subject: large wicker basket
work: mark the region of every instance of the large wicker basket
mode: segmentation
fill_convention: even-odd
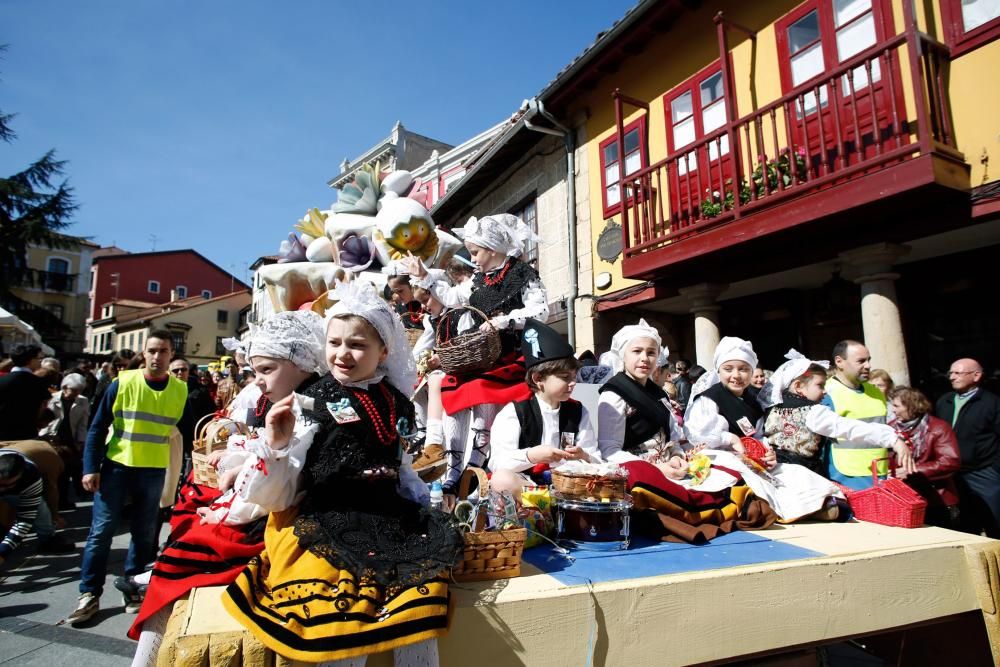
[[[198,484],[216,488],[218,484],[217,473],[209,460],[213,451],[225,449],[229,437],[235,433],[249,435],[249,429],[245,424],[226,417],[221,417],[214,413],[203,416],[195,428],[196,437],[193,444],[192,457],[193,481]]]
[[[486,513],[480,512],[472,532],[464,534],[465,543],[462,562],[453,569],[453,578],[459,582],[478,581],[510,578],[520,576],[521,558],[527,534],[526,529],[521,528],[505,530],[485,531]],[[459,485],[459,498],[467,498],[470,492],[471,482],[474,477],[479,479],[479,495],[481,500],[488,498],[489,482],[483,470],[469,466],[464,472]]]
[[[441,328],[449,318],[457,315],[461,308],[453,310],[438,322],[436,334],[436,351],[440,360],[442,370],[449,374],[469,373],[490,368],[501,354],[501,345],[499,333],[489,320],[485,313],[471,306],[464,307],[478,314],[489,326],[485,332],[478,329],[443,340],[441,338]]]
[[[577,473],[571,473],[561,472],[557,469],[551,469],[552,486],[558,494],[566,498],[583,500],[592,499],[605,500],[623,500],[626,495],[626,477],[611,477]]]

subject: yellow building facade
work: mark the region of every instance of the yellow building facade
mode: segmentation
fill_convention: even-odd
[[[579,346],[602,348],[619,325],[640,315],[656,321],[678,354],[707,364],[720,334],[762,339],[772,367],[792,344],[822,357],[839,337],[865,338],[878,364],[905,383],[910,377],[908,346],[917,338],[918,376],[929,378],[958,344],[983,357],[995,346],[984,318],[971,336],[949,324],[937,335],[927,320],[947,317],[943,309],[926,318],[907,313],[905,301],[921,302],[910,291],[945,289],[926,280],[936,271],[959,282],[976,283],[978,274],[955,275],[980,263],[986,248],[1000,243],[1000,199],[996,191],[1000,133],[1000,21],[995,5],[981,2],[888,0],[812,0],[805,2],[640,3],[566,68],[540,96],[561,119],[584,118],[577,128],[587,168],[579,170],[577,190],[589,192],[589,227],[578,232],[591,240],[593,268],[580,294],[590,295],[591,307],[581,303],[576,321]],[[956,285],[971,303],[984,296]],[[936,335],[952,343],[926,343]]]

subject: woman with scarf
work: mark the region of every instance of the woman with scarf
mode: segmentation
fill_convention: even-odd
[[[891,403],[893,416],[888,423],[910,447],[916,471],[908,475],[904,469],[897,469],[894,474],[920,493],[928,502],[925,523],[948,528],[956,528],[958,523],[959,498],[953,478],[960,468],[960,457],[956,435],[949,423],[930,414],[931,404],[924,394],[915,388],[900,386],[889,390],[888,397]]]
[[[450,458],[444,486],[446,497],[450,503],[463,470],[470,424],[473,435],[473,450],[469,457],[469,466],[483,466],[490,453],[490,430],[497,413],[505,404],[530,399],[531,393],[524,381],[526,370],[520,350],[520,333],[529,317],[545,323],[549,314],[547,295],[537,272],[532,266],[519,259],[527,242],[538,239],[523,221],[511,214],[497,214],[478,219],[474,217],[454,233],[463,239],[477,270],[471,279],[449,288],[441,281],[442,271],[428,271],[417,258],[408,258],[403,264],[419,286],[430,290],[435,298],[450,309],[470,305],[487,315],[488,323],[472,311],[466,311],[459,320],[458,333],[491,326],[499,330],[502,347],[500,356],[488,370],[468,375],[447,375],[442,382],[442,402],[446,414],[443,423],[446,448]]]

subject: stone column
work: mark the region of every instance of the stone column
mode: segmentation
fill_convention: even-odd
[[[840,258],[844,264],[844,275],[860,286],[864,341],[872,356],[871,367],[884,369],[890,374],[897,385],[909,385],[908,364],[895,287],[899,274],[892,271],[893,264],[909,252],[909,247],[890,243],[878,243],[841,253]]]
[[[724,284],[704,283],[679,289],[680,294],[693,302],[690,311],[695,317],[694,325],[695,331],[696,357],[696,363],[708,370],[713,370],[713,357],[720,338],[718,313],[721,309],[717,303],[717,297],[729,286]]]

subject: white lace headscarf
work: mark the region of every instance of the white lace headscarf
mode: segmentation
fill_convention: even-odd
[[[371,324],[378,334],[387,350],[387,357],[376,370],[376,374],[383,374],[388,381],[407,397],[412,393],[416,380],[416,368],[401,320],[386,301],[377,293],[373,284],[363,280],[356,280],[346,283],[339,282],[328,297],[337,301],[326,313],[326,325],[334,317],[340,315],[355,315],[364,319]]]
[[[829,362],[825,360],[810,360],[793,348],[786,353],[785,357],[788,361],[781,364],[764,385],[758,396],[758,401],[765,409],[782,402],[782,394],[794,380],[800,377],[814,364],[824,367],[829,369]]]
[[[526,243],[530,241],[538,241],[539,237],[531,231],[530,227],[519,218],[511,214],[505,214],[485,216],[481,218],[471,217],[467,222],[464,227],[453,230],[456,235],[464,241],[512,257],[516,257],[522,254]]]
[[[745,361],[753,370],[758,365],[758,359],[751,342],[740,338],[727,336],[722,338],[716,348],[713,359],[714,368],[701,376],[696,382],[692,388],[689,407],[696,397],[720,381],[718,370],[726,361]]]
[[[285,311],[270,316],[254,329],[247,346],[246,355],[248,360],[258,356],[290,361],[303,371],[323,373],[326,365],[324,356],[325,340],[322,317],[311,311]]]
[[[610,365],[616,374],[624,370],[624,351],[633,340],[640,338],[646,338],[654,340],[658,348],[657,363],[661,357],[664,358],[669,355],[669,351],[662,343],[661,337],[656,329],[648,324],[643,318],[635,325],[626,325],[613,336],[610,351],[601,355],[600,363]]]

